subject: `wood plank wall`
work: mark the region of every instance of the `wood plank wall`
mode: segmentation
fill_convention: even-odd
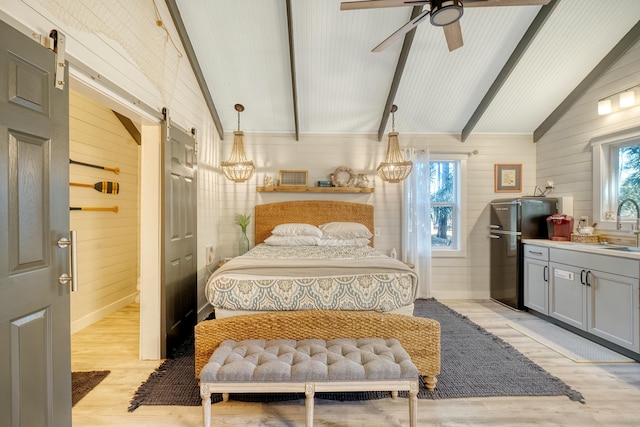
[[[92,188],[70,186],[70,206],[83,207],[107,207],[118,206],[118,212],[86,211],[70,211],[70,228],[77,231],[79,291],[72,294],[71,303],[72,333],[133,302],[137,293],[136,287],[139,275],[139,147],[111,110],[72,90],[70,96],[70,159],[111,167],[119,167],[119,174],[95,168],[70,164],[70,182],[94,184],[103,181],[113,181],[118,183],[120,188],[119,194],[103,194]]]
[[[401,205],[403,185],[386,183],[378,178],[375,169],[386,153],[387,135],[379,143],[375,135],[303,135],[298,143],[290,135],[245,134],[244,143],[248,157],[257,165],[256,175],[247,183],[234,183],[223,178],[221,183],[220,236],[220,257],[230,257],[238,255],[237,244],[241,229],[233,222],[234,213],[252,213],[255,205],[287,200],[325,199],[370,203],[375,206],[375,227],[381,231],[375,239],[375,247],[387,253],[393,248],[401,249]],[[473,135],[463,144],[456,135],[404,135],[399,136],[401,145],[441,152],[466,153],[478,150],[478,154],[469,156],[467,162],[465,232],[463,237],[466,253],[452,257],[434,255],[430,295],[439,298],[489,298],[488,262],[489,242],[487,235],[489,220],[487,206],[492,199],[533,194],[536,185],[535,172],[535,146],[530,135]],[[308,170],[310,186],[318,180],[326,180],[331,172],[342,164],[353,169],[354,173],[366,173],[375,192],[370,194],[260,193],[255,191],[256,186],[262,186],[265,175],[277,178],[279,169]],[[494,163],[523,164],[523,193],[494,193]],[[221,157],[228,157],[233,139],[229,137],[224,140]],[[253,222],[249,228],[249,239],[253,243]]]
[[[603,225],[599,218],[594,218],[593,207],[593,174],[591,140],[596,137],[640,126],[640,105],[604,116],[597,115],[597,104],[598,100],[636,85],[640,84],[640,43],[636,43],[619,61],[612,66],[536,144],[537,158],[536,170],[539,182],[545,183],[549,180],[554,181],[554,194],[574,196],[574,217],[578,218],[584,215]]]

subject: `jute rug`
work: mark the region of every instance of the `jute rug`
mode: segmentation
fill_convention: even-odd
[[[105,370],[103,371],[86,371],[72,372],[72,406],[75,406],[79,401],[102,381],[111,371]]]
[[[434,299],[416,300],[414,316],[433,318],[441,323],[441,371],[435,392],[429,392],[422,383],[417,397],[423,399],[438,399],[507,396],[567,396],[572,400],[584,402],[582,395],[534,363],[507,343]],[[188,341],[173,359],[166,360],[135,393],[128,411],[133,411],[141,405],[182,405],[197,406],[201,404],[197,382],[194,376],[193,341]],[[381,399],[391,396],[386,392],[368,392],[364,393],[317,393],[316,398],[345,401],[354,400]],[[304,394],[233,394],[229,397],[235,400],[263,402],[302,399]],[[212,394],[213,403],[221,401],[221,395]]]

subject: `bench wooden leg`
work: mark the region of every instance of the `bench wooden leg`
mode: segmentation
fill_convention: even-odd
[[[315,383],[306,383],[305,388],[305,397],[306,395],[305,403],[306,427],[313,427],[314,409],[314,405]]]
[[[211,427],[211,392],[209,391],[209,387],[207,383],[201,384],[200,389],[200,393],[202,401],[203,414],[204,422],[204,427]]]
[[[425,384],[426,388],[430,391],[434,391],[436,387],[437,379],[435,376],[425,376],[423,377]]]
[[[417,427],[417,396],[419,388],[418,381],[413,381],[410,383],[409,398],[409,411],[410,427]]]

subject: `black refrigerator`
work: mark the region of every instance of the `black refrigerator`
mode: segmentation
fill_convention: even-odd
[[[557,198],[529,197],[501,199],[493,200],[490,205],[490,294],[490,298],[518,310],[524,309],[524,291],[523,248],[522,239],[548,238],[546,218],[557,212]]]

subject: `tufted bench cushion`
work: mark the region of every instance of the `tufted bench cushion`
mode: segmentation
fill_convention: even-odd
[[[287,339],[271,340],[256,339],[239,341],[225,340],[215,351],[209,361],[200,373],[200,380],[206,382],[248,382],[259,381],[294,382],[335,380],[344,381],[397,379],[415,379],[418,375],[417,369],[397,339],[362,338],[360,339],[335,339],[326,341],[319,339],[291,340]]]
[[[224,340],[211,356],[208,363],[202,368],[199,375],[205,427],[211,427],[211,392],[223,393],[224,401],[231,392],[304,392],[306,396],[306,426],[311,427],[313,423],[313,399],[315,391],[390,391],[395,399],[399,390],[409,390],[410,427],[416,427],[417,416],[418,371],[407,352],[396,338],[340,338],[331,340],[315,339],[304,339],[300,340],[284,339],[266,340],[262,339],[234,340]]]

